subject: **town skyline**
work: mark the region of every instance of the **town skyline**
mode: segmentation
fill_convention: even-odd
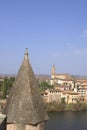
[[[0,67],[0,73],[3,74],[17,74],[18,72],[19,67],[22,62],[24,51],[25,53],[25,48],[28,48],[29,52],[29,58],[33,68],[35,74],[51,74],[51,69],[53,64],[55,65],[56,69],[56,73],[67,73],[75,75],[87,75],[87,63],[86,59],[87,55],[87,16],[86,18],[87,7],[86,9],[87,1],[85,0],[76,0],[78,1],[72,0],[61,1],[53,0],[49,0],[39,1],[41,0],[33,1],[25,1],[21,0],[17,1],[17,0],[13,1],[9,0],[7,1],[5,0],[0,2],[0,62],[1,60]]]

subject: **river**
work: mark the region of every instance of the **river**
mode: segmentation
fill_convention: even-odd
[[[47,123],[46,128],[47,126],[46,130],[87,130],[87,111],[82,111],[72,112],[68,111],[66,112],[56,112],[48,113],[49,117],[49,121]]]

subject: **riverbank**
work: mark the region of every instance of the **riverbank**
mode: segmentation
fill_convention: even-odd
[[[86,103],[82,103],[72,104],[73,103],[69,104],[58,103],[54,101],[55,102],[47,103],[45,104],[46,108],[47,111],[50,112],[64,111],[74,111],[87,110],[87,104]]]

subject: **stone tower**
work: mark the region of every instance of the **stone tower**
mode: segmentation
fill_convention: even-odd
[[[55,74],[55,65],[53,65],[52,68],[52,74]]]
[[[52,80],[55,76],[55,65],[52,66],[51,78]]]
[[[45,130],[45,124],[44,126],[46,120],[48,120],[48,117],[46,112],[44,106],[40,93],[38,89],[38,84],[32,69],[31,65],[29,61],[28,54],[28,49],[26,49],[23,62],[20,68],[14,84],[11,91],[7,101],[6,107],[4,112],[7,116],[7,130]]]

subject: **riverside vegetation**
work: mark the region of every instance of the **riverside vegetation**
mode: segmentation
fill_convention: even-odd
[[[86,110],[87,108],[87,104],[85,103],[81,103],[77,102],[77,104],[66,104],[63,98],[62,97],[61,102],[51,101],[53,102],[48,103],[44,103],[47,111],[51,112],[56,111],[69,111],[67,110],[73,111],[82,110]],[[15,80],[15,77],[9,77],[11,78],[5,77],[4,81],[1,85],[0,83],[0,99],[6,99],[6,98],[8,95],[10,91]],[[53,88],[55,88],[51,85],[50,85],[46,82],[42,82],[40,83],[39,84],[39,88],[41,92],[43,92],[47,89],[50,88],[48,89]]]
[[[46,109],[48,112],[52,112],[56,111],[54,112],[61,111],[74,111],[83,110],[87,110],[87,104],[83,103],[79,103],[73,104],[74,103],[67,104],[60,102],[62,103],[59,103],[55,101],[49,103],[45,103]]]

